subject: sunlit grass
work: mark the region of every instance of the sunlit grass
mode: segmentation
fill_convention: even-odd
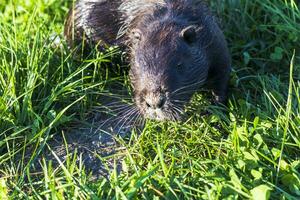
[[[61,158],[49,143],[56,136],[69,134],[80,126],[87,126],[87,119],[94,107],[102,105],[100,94],[110,94],[109,89],[113,82],[129,85],[126,70],[120,66],[121,52],[113,47],[104,53],[94,52],[86,59],[74,59],[72,50],[68,50],[64,45],[56,45],[54,38],[62,33],[64,17],[71,2],[55,0],[19,0],[15,1],[0,0],[0,199],[72,199],[259,199],[300,199],[300,59],[299,54],[300,32],[300,18],[299,3],[293,0],[259,1],[241,1],[235,0],[211,1],[212,7],[220,19],[232,53],[233,67],[230,99],[226,108],[210,105],[205,95],[197,94],[187,109],[188,117],[185,121],[165,123],[147,122],[141,133],[133,130],[131,135],[125,138],[115,136],[120,146],[116,154],[108,156],[95,155],[107,168],[108,176],[93,179],[83,162],[83,154],[67,151],[67,158]],[[42,153],[47,150],[54,159],[50,160]],[[68,150],[66,138],[62,145]],[[208,110],[210,114],[202,115]]]

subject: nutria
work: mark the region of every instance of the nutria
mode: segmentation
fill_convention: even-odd
[[[86,42],[90,45],[101,44],[100,46],[107,45],[118,45],[124,47],[128,53],[131,67],[129,73],[134,93],[134,98],[138,112],[146,118],[161,120],[179,120],[184,106],[195,92],[201,88],[206,87],[212,90],[216,102],[225,103],[227,96],[227,90],[230,71],[230,57],[225,38],[216,21],[205,2],[200,0],[78,0],[69,12],[65,27],[65,33],[68,43],[72,46]]]

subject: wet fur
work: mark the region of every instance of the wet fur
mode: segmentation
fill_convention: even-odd
[[[140,112],[145,112],[143,102],[149,88],[164,90],[168,98],[168,106],[166,114],[169,119],[179,119],[184,103],[188,101],[194,92],[205,86],[213,91],[216,102],[223,103],[227,100],[227,88],[230,70],[230,56],[224,36],[215,19],[204,2],[199,0],[90,0],[79,0],[75,5],[74,9],[70,10],[66,24],[65,33],[67,39],[71,45],[86,42],[90,44],[119,45],[127,49],[130,59],[131,66],[130,75],[131,81],[135,94],[135,102],[140,108]],[[179,33],[188,26],[194,26],[197,31],[197,39],[191,44],[183,43]],[[180,60],[173,60],[177,57],[182,58],[185,67],[182,71],[174,69]],[[138,30],[142,36],[139,41],[136,41],[134,30]],[[152,95],[154,99],[156,95]]]

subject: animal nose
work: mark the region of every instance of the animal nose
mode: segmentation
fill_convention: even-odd
[[[165,105],[166,101],[166,97],[163,95],[158,96],[160,97],[152,98],[147,98],[145,99],[146,105],[149,108],[156,109],[160,109]]]

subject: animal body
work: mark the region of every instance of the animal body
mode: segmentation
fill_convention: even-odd
[[[65,35],[70,46],[86,43],[86,45],[119,45],[128,53],[130,65],[130,78],[134,93],[134,100],[139,112],[146,118],[161,120],[177,120],[181,118],[184,106],[195,92],[204,87],[212,90],[216,102],[223,103],[227,100],[228,84],[231,66],[230,57],[225,38],[214,17],[205,2],[200,0],[78,0],[70,10],[65,25]]]

